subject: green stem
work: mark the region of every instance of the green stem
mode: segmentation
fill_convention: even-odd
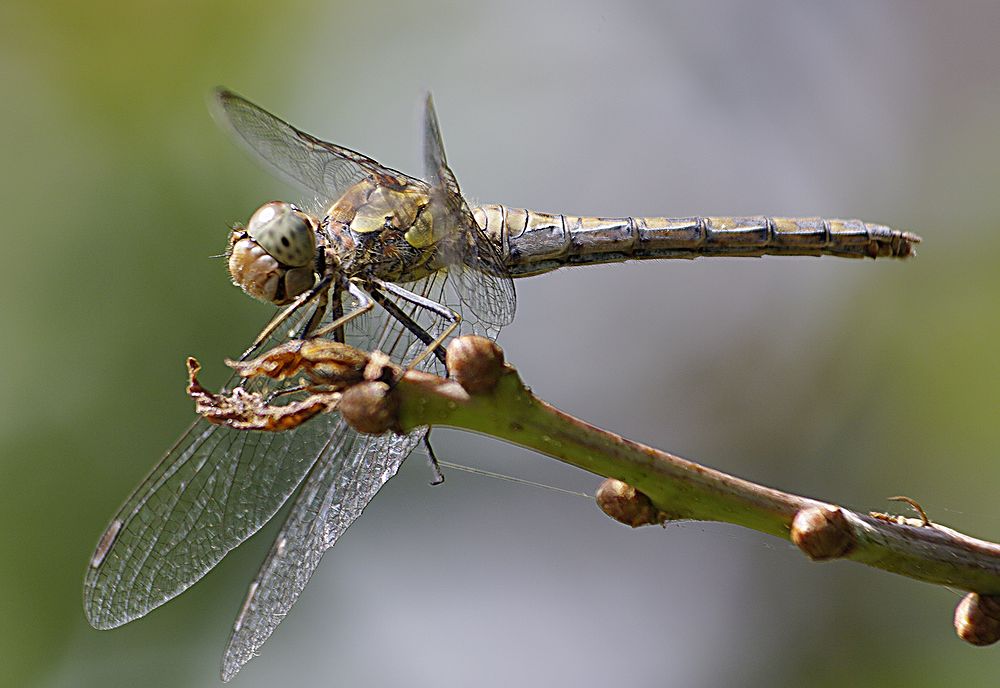
[[[408,373],[398,386],[400,426],[405,432],[424,425],[447,426],[481,433],[523,446],[605,477],[616,478],[644,493],[669,518],[728,522],[789,540],[793,518],[802,510],[816,507],[838,509],[832,505],[765,487],[628,440],[577,419],[536,398],[523,384],[514,370],[508,367],[491,391],[470,395],[456,382],[417,373]],[[850,531],[851,546],[840,556],[913,578],[988,594],[1000,594],[1000,545],[977,540],[940,526],[924,526],[910,519],[886,519],[842,509]]]

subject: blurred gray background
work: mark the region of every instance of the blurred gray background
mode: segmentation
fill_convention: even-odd
[[[884,497],[903,493],[919,500],[935,521],[998,540],[1000,336],[1000,5],[994,2],[785,2],[573,3],[98,2],[15,2],[0,5],[0,189],[4,264],[0,467],[0,683],[19,686],[214,686],[227,633],[275,527],[238,549],[194,589],[142,620],[108,633],[89,629],[80,608],[82,574],[97,538],[116,508],[193,415],[184,393],[184,356],[206,362],[206,384],[219,384],[223,357],[240,353],[271,311],[230,286],[220,259],[228,228],[266,199],[295,197],[216,129],[204,106],[209,88],[224,83],[309,131],[419,175],[421,96],[433,90],[450,160],[469,199],[583,214],[816,214],[866,218],[923,234],[918,259],[905,263],[803,258],[630,264],[563,271],[519,282],[519,315],[500,342],[538,395],[601,427],[769,485],[866,509],[892,509]],[[716,523],[631,531],[608,520],[585,500],[451,471],[444,486],[430,489],[425,461],[415,454],[326,559],[299,603],[235,685],[446,686],[571,685],[713,686],[990,685],[1000,670],[1000,648],[974,649],[955,639],[950,618],[960,594],[844,563],[811,564],[785,542]],[[578,490],[593,490],[597,478],[488,438],[439,431],[433,436],[441,457]]]

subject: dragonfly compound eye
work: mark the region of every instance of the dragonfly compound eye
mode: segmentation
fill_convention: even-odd
[[[274,302],[281,299],[278,293],[280,284],[284,271],[274,257],[270,255],[253,240],[237,232],[233,232],[229,253],[229,270],[234,283],[254,298],[267,302]]]
[[[292,267],[304,267],[312,264],[316,253],[315,227],[309,217],[290,204],[276,201],[261,206],[252,216],[247,226],[247,234],[270,255],[283,264]]]

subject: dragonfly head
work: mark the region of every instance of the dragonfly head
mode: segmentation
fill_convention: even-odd
[[[279,305],[290,303],[298,296],[313,287],[317,278],[315,274],[317,221],[290,203],[274,201],[261,206],[251,217],[246,228],[235,228],[230,237],[228,253],[228,267],[234,283],[254,298]]]

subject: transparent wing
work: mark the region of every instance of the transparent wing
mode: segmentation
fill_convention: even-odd
[[[288,432],[276,433],[238,431],[197,419],[124,503],[99,543],[84,580],[84,606],[87,619],[95,628],[113,628],[140,617],[185,590],[216,565],[225,555],[264,525],[290,496],[326,447],[337,418],[322,417]],[[254,391],[268,391],[269,383],[254,380],[248,387]]]
[[[419,442],[427,430],[421,429],[407,435],[359,436],[341,420],[330,444],[322,453],[296,499],[284,524],[248,593],[247,598],[234,626],[223,660],[222,676],[227,682],[254,656],[291,608],[315,570],[323,554],[361,513],[385,482],[394,475],[405,458]],[[424,343],[379,308],[351,323],[346,333],[348,343],[365,350],[381,349],[396,361],[408,361],[423,351]],[[441,271],[406,287],[436,302],[448,302],[448,272]],[[395,303],[432,336],[440,333],[445,324],[439,316],[395,298]],[[432,355],[420,363],[420,369],[443,371],[443,367]]]
[[[431,186],[431,211],[437,228],[442,221],[445,225],[444,236],[439,249],[453,276],[456,291],[462,304],[461,311],[465,317],[473,318],[481,325],[472,332],[495,338],[500,329],[512,321],[516,305],[514,284],[498,250],[479,227],[462,195],[454,174],[448,166],[432,98],[429,94],[426,101],[424,148],[425,173]]]
[[[248,594],[247,600],[237,620],[223,659],[222,678],[227,682],[254,656],[294,603],[318,566],[323,554],[359,515],[385,482],[395,474],[403,460],[419,440],[421,433],[402,437],[389,435],[377,437],[360,436],[351,431],[340,435],[341,443],[330,447],[315,465]],[[345,460],[336,460],[342,454]]]
[[[288,432],[275,433],[240,431],[197,419],[124,503],[102,537],[84,579],[84,609],[90,624],[97,628],[112,628],[142,616],[179,594],[199,580],[229,552],[262,527],[284,503],[320,458],[328,462],[340,461],[363,469],[364,460],[400,463],[423,435],[414,432],[406,442],[355,442],[353,431],[336,415],[322,415]],[[422,350],[422,343],[379,310],[377,316],[369,315],[350,327],[348,341],[365,350],[382,349],[398,361],[413,357]],[[412,286],[426,297],[446,302],[447,273],[441,271]],[[434,335],[444,326],[435,315],[400,302],[400,306]],[[269,392],[275,383],[256,379],[247,386],[252,391]],[[308,313],[298,314],[283,332],[301,327]],[[432,356],[421,367],[444,372]],[[265,348],[278,344],[280,337],[271,337]],[[367,502],[367,498],[354,513],[355,518]],[[329,448],[341,446],[340,456]],[[351,486],[343,486],[346,499]]]
[[[219,89],[213,93],[211,104],[213,113],[217,120],[232,132],[240,143],[285,180],[307,191],[323,202],[338,198],[352,185],[371,175],[391,179],[395,183],[411,179],[407,175],[383,166],[374,160],[360,153],[319,139],[296,128],[231,91]]]

